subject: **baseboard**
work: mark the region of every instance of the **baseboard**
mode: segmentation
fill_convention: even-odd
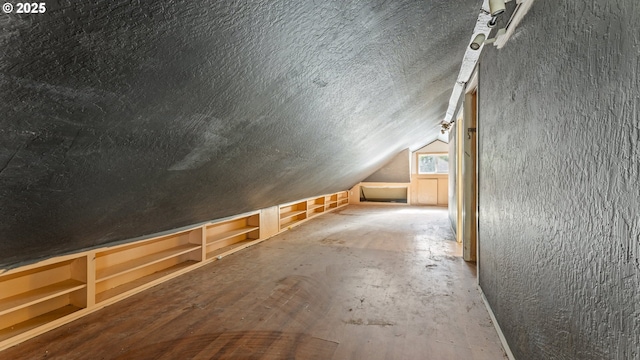
[[[501,329],[491,308],[486,297],[483,292],[480,286],[478,286],[481,296],[482,300],[484,303],[489,314],[496,331],[502,344],[504,350],[509,360],[515,360],[513,353],[512,353],[508,344]]]

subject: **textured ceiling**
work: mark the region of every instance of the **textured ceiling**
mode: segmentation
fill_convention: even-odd
[[[477,0],[439,1],[262,1],[185,1],[48,1],[46,14],[0,14],[0,266],[5,266],[218,218],[305,197],[349,188],[375,171],[402,149],[415,148],[435,139],[482,2]]]

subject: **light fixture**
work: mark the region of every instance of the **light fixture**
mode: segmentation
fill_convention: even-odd
[[[489,0],[490,14],[493,18],[503,13],[506,9],[505,0]]]
[[[489,4],[490,10],[489,14],[491,15],[491,19],[488,23],[487,25],[490,29],[491,28],[495,27],[497,22],[497,16],[498,16],[505,12],[506,8],[506,7],[505,3],[511,0],[489,0]]]
[[[449,131],[453,123],[454,122],[450,122],[442,121],[441,124],[441,133],[444,134],[445,134],[446,131]]]
[[[470,45],[470,48],[473,50],[478,50],[484,42],[486,37],[485,34],[481,33],[477,35],[476,36]]]

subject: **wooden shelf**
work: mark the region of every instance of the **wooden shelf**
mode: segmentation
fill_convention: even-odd
[[[347,205],[348,205],[349,201],[349,195],[347,191],[345,191],[337,193],[337,199],[338,203],[337,206],[340,207]]]
[[[37,303],[45,301],[49,299],[75,291],[86,287],[85,283],[72,279],[68,279],[63,281],[49,285],[4,299],[0,303],[0,315],[4,315],[10,312],[20,309],[25,308]]]
[[[39,264],[31,265],[21,269],[16,269],[0,277],[0,349],[5,348],[12,338],[28,338],[38,333],[37,328],[46,329],[47,325],[87,306],[87,256],[86,255],[72,255],[62,256],[57,259],[43,261]]]
[[[312,211],[308,213],[307,218],[310,218],[315,217],[324,213],[324,209],[320,211]]]
[[[325,196],[324,196],[308,200],[307,203],[307,218],[310,218],[315,217],[325,212],[326,205],[325,202]]]
[[[230,254],[248,247],[262,241],[259,239],[246,239],[241,241],[207,252],[207,258],[214,258],[220,256],[226,256]]]
[[[135,280],[101,292],[96,294],[96,303],[98,303],[118,295],[120,295],[154,281],[162,278],[171,274],[189,267],[198,263],[197,261],[189,260],[167,268],[149,275],[139,278]]]
[[[294,218],[290,217],[284,221],[281,221],[280,226],[281,230],[283,229],[294,225],[297,224],[306,219],[306,217],[301,219]]]
[[[35,317],[28,320],[8,327],[0,330],[0,341],[2,341],[21,334],[25,332],[54,321],[64,317],[80,310],[82,310],[82,308],[72,305],[68,305]]]
[[[294,211],[286,212],[281,214],[280,217],[281,220],[287,219],[298,215],[306,213],[306,210],[296,210]]]
[[[175,272],[180,271],[203,260],[203,227],[183,231],[133,243],[106,249],[97,252],[95,256],[95,296],[93,300],[100,302],[115,297],[122,298],[143,290],[154,285],[158,279],[176,276]]]
[[[260,214],[252,214],[245,216],[236,218],[207,225],[206,230],[206,250],[205,258],[210,260],[218,256],[225,255],[244,248],[258,241],[260,237]]]
[[[207,245],[209,245],[235,237],[241,235],[249,233],[253,231],[259,230],[259,226],[247,226],[242,228],[228,231],[220,234],[213,235],[207,239]]]
[[[279,228],[281,231],[307,219],[309,201],[305,200],[300,202],[281,205],[279,209],[280,213],[279,222]]]
[[[190,244],[185,244],[171,249],[155,253],[108,267],[97,271],[96,278],[96,282],[100,282],[144,267],[156,263],[202,248],[200,245]]]

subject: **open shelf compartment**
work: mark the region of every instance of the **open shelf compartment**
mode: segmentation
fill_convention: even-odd
[[[337,194],[337,206],[339,207],[343,206],[348,205],[349,201],[348,193],[347,191],[343,191],[338,193]]]
[[[87,307],[87,257],[83,256],[23,271],[7,274],[0,277],[0,342],[64,317]]]
[[[206,226],[206,256],[208,260],[219,256],[223,256],[251,245],[259,241],[260,237],[260,214],[253,214],[247,216],[223,221],[210,224]]]
[[[324,212],[325,208],[325,197],[323,196],[321,197],[315,198],[307,200],[307,218],[313,217],[318,215]]]
[[[279,220],[279,226],[281,230],[292,226],[306,219],[307,217],[307,201],[303,201],[284,205],[281,205],[279,209],[280,213]]]
[[[96,279],[96,302],[100,302],[135,289],[146,284],[157,280],[202,261],[202,232],[201,227],[177,233],[97,252],[95,257]]]
[[[338,195],[336,194],[331,194],[333,195],[329,195],[325,196],[325,211],[330,209],[334,209],[337,208],[338,204]]]

